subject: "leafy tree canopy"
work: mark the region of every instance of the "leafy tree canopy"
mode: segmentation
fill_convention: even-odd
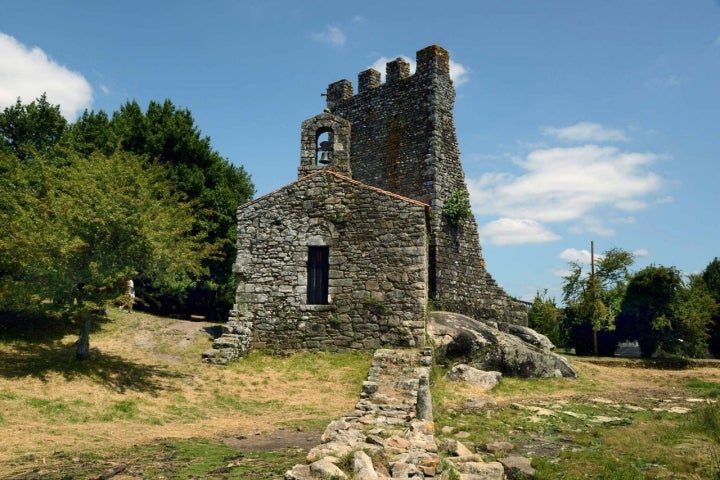
[[[642,356],[649,357],[655,353],[696,357],[705,355],[707,347],[708,333],[707,328],[714,308],[712,298],[700,276],[691,275],[686,284],[676,267],[670,267],[651,265],[636,273],[629,282],[622,304],[622,310],[616,321],[620,338],[639,341]]]
[[[85,111],[75,123],[68,126],[60,114],[58,106],[52,106],[44,96],[26,106],[19,101],[0,115],[0,148],[10,156],[3,157],[7,169],[12,161],[26,163],[17,173],[14,186],[28,196],[35,189],[49,189],[46,180],[51,166],[63,167],[55,172],[59,180],[70,174],[79,175],[77,168],[83,162],[89,172],[103,168],[102,159],[126,159],[133,158],[132,162],[144,163],[146,167],[137,172],[138,181],[152,171],[153,177],[169,196],[178,199],[186,199],[191,225],[188,233],[203,242],[201,258],[190,257],[198,263],[181,278],[151,275],[149,269],[136,265],[141,294],[150,308],[160,313],[203,314],[216,319],[225,318],[233,302],[234,289],[231,265],[234,259],[235,239],[235,212],[238,206],[250,199],[254,193],[254,187],[243,167],[233,165],[212,148],[208,137],[201,135],[189,110],[176,108],[170,100],[150,103],[145,113],[136,101],[127,102],[110,116],[104,112]],[[33,197],[35,202],[59,200],[49,197]],[[101,220],[96,234],[107,224]],[[7,206],[15,200],[4,199]],[[109,184],[116,181],[108,177]],[[33,165],[28,160],[37,160]]]
[[[720,260],[716,257],[707,265],[702,274],[702,278],[707,289],[709,295],[714,299],[715,305],[709,327],[709,334],[708,345],[710,350],[716,357],[720,357]]]
[[[17,157],[24,160],[44,151],[57,143],[65,132],[67,128],[67,122],[61,114],[58,105],[53,105],[48,102],[45,93],[42,96],[29,104],[24,105],[18,97],[16,104],[5,108],[0,116],[0,145],[11,150]]]
[[[108,155],[116,149],[143,156],[162,166],[174,190],[181,192],[193,200],[194,232],[203,234],[211,253],[201,261],[207,273],[195,279],[184,287],[141,280],[145,287],[144,298],[151,309],[160,313],[192,314],[197,313],[218,319],[225,318],[232,304],[234,291],[231,267],[234,257],[236,235],[235,214],[237,207],[252,198],[255,188],[243,167],[233,165],[212,148],[209,137],[201,135],[189,110],[176,108],[170,100],[161,102],[150,101],[145,113],[136,101],[127,102],[109,118],[104,112],[85,112],[75,124],[71,126],[64,142],[74,150],[86,153],[98,150]]]
[[[598,344],[598,332],[615,330],[615,317],[619,311],[629,276],[629,268],[635,260],[630,252],[618,248],[614,248],[598,256],[595,265],[595,273],[585,272],[578,262],[570,262],[570,274],[564,277],[563,290],[566,318],[565,322],[567,333],[578,354],[591,353],[613,354],[616,344],[611,336],[607,336],[608,344]],[[586,338],[589,333],[593,338]]]
[[[566,346],[567,339],[562,328],[564,317],[563,311],[555,304],[555,298],[549,298],[547,288],[542,292],[538,291],[528,312],[528,326],[533,329],[547,336],[554,345],[561,347]]]
[[[206,255],[208,247],[202,241],[202,237],[191,233],[193,220],[191,204],[184,201],[170,188],[161,168],[148,163],[138,156],[124,152],[118,152],[108,157],[98,153],[86,158],[77,155],[69,166],[59,167],[39,158],[30,165],[22,165],[13,157],[5,154],[0,157],[3,179],[0,185],[3,201],[0,223],[3,232],[0,248],[4,278],[24,287],[27,302],[33,299],[80,299],[98,306],[120,294],[126,280],[142,273],[158,281],[173,282],[189,275],[202,273],[200,259]]]
[[[84,330],[86,351],[78,354],[79,358],[87,357],[87,338],[90,328],[88,312],[121,295],[125,289],[125,281],[139,275],[164,284],[188,284],[188,278],[204,273],[201,260],[207,256],[209,247],[200,234],[192,232],[194,220],[191,203],[185,202],[180,194],[171,188],[163,169],[127,152],[117,152],[108,157],[98,152],[87,157],[72,155],[68,164],[60,166],[41,157],[23,163],[9,153],[0,153],[0,196],[3,200],[0,210],[0,298],[4,307],[27,308],[51,300],[86,320]]]

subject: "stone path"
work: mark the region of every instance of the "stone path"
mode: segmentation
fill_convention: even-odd
[[[438,453],[439,447],[435,440],[435,428],[432,418],[432,403],[428,382],[432,360],[432,349],[409,349],[399,350],[381,349],[376,352],[359,400],[354,411],[329,424],[321,438],[321,444],[310,450],[307,457],[308,463],[297,465],[285,474],[285,480],[344,479],[365,480],[447,478],[449,469],[454,469],[461,480],[502,480],[504,472],[503,467],[499,462],[485,462],[455,440],[447,441],[440,448],[450,456],[444,463]]]

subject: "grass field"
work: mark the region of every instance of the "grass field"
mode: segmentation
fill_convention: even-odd
[[[302,353],[283,358],[257,354],[226,368],[200,363],[201,352],[210,347],[209,336],[201,330],[209,324],[156,317],[136,312],[129,314],[112,311],[109,320],[96,328],[91,337],[92,358],[79,363],[74,357],[75,334],[28,335],[22,340],[3,339],[0,344],[3,360],[0,373],[0,478],[87,478],[89,473],[98,475],[114,464],[148,462],[151,468],[146,478],[155,478],[168,468],[168,478],[189,478],[178,464],[187,464],[194,469],[226,467],[238,453],[226,445],[226,440],[283,430],[322,431],[329,421],[354,408],[371,359],[371,353],[334,355]],[[205,465],[205,457],[212,457],[211,465]]]
[[[294,443],[299,436],[319,433],[330,421],[353,409],[368,370],[372,352],[357,354],[298,353],[283,358],[257,353],[226,368],[201,364],[200,353],[209,347],[210,324],[111,311],[108,320],[98,323],[91,337],[91,359],[79,363],[74,357],[75,330],[61,326],[0,333],[0,479],[54,479],[89,478],[117,470],[114,480],[137,478],[197,478],[242,479],[280,478],[293,464],[304,461],[306,450]],[[490,393],[442,380],[443,367],[436,368],[433,390],[437,431],[445,427],[449,437],[463,431],[463,441],[489,459],[495,458],[484,446],[493,441],[508,441],[516,447],[512,454],[531,456],[540,479],[565,479],[720,478],[720,411],[715,401],[720,399],[720,368],[709,366],[680,370],[663,370],[601,365],[570,357],[581,379],[522,380],[506,378]]]

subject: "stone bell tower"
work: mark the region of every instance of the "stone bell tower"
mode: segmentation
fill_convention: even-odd
[[[347,176],[351,178],[350,157],[350,121],[326,111],[318,115],[304,121],[301,127],[301,160],[298,175],[299,179],[320,169],[325,168]]]
[[[349,153],[348,169],[356,180],[430,205],[431,211],[428,294],[437,307],[480,318],[527,324],[525,305],[510,299],[485,269],[476,222],[472,214],[458,222],[450,221],[444,214],[444,206],[450,198],[467,192],[453,118],[455,91],[450,75],[450,56],[441,46],[433,45],[418,51],[416,57],[417,71],[411,75],[408,62],[401,58],[386,63],[386,82],[381,84],[381,73],[373,69],[362,71],[358,76],[359,90],[355,95],[350,80],[341,80],[328,85],[326,112],[303,123],[303,158],[301,169],[319,168],[318,152],[326,148],[317,144],[317,134],[332,125],[334,130],[326,147],[332,146],[334,161],[345,161]],[[341,119],[349,121],[348,137],[339,138]],[[345,149],[345,140],[349,140],[349,152]]]

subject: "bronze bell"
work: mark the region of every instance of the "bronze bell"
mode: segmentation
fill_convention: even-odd
[[[320,156],[319,163],[322,164],[326,165],[331,163],[330,152],[326,151],[322,151],[321,158]]]

